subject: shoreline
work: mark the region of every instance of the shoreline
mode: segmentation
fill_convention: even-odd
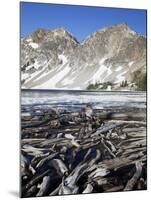
[[[100,93],[98,92],[102,93],[100,92],[109,93],[113,93],[111,92],[115,93],[113,92],[122,93],[147,93],[147,91],[140,91],[124,90],[109,90],[111,91],[107,90],[73,90],[65,89],[67,90],[63,89],[22,89],[19,91],[24,92],[74,92],[72,93],[76,92],[74,93],[82,92],[87,93],[91,92],[93,93],[97,92]]]

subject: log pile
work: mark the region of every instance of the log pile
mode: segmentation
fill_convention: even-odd
[[[120,110],[115,113],[108,110],[102,111],[92,109],[91,105],[87,105],[86,107],[77,112],[69,111],[62,109],[45,109],[41,110],[33,106],[28,112],[22,107],[21,126],[21,197],[27,197],[72,194],[92,193],[111,192],[119,191],[142,190],[147,188],[146,171],[146,118],[145,113],[135,112],[124,112]]]

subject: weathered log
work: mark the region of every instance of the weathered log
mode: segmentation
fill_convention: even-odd
[[[140,176],[141,176],[142,170],[142,163],[140,162],[136,162],[135,167],[136,165],[136,171],[134,175],[127,183],[124,189],[124,191],[127,191],[132,190]]]
[[[105,168],[100,166],[101,167],[99,167],[90,174],[89,177],[90,178],[92,179],[93,178],[99,177],[103,177],[109,174],[111,172],[109,170]]]
[[[86,187],[82,193],[85,194],[92,193],[93,189],[93,188],[92,184],[88,183]]]
[[[39,175],[38,175],[31,180],[26,186],[22,188],[22,193],[24,193],[31,187],[36,183],[50,172],[50,169],[47,170],[41,174]]]
[[[24,197],[32,197],[36,196],[36,195],[38,191],[38,189],[36,185],[33,185],[24,195]]]
[[[40,186],[40,189],[36,196],[40,196],[38,197],[43,196],[44,196],[48,193],[50,186],[51,177],[49,176],[45,176],[44,175],[43,180]]]
[[[42,166],[57,156],[59,153],[54,153],[50,155],[49,155],[46,157],[41,159],[38,163],[35,168],[36,168],[36,170],[40,169]]]
[[[56,189],[49,194],[49,196],[52,196],[57,195],[61,187],[61,183]]]
[[[118,122],[120,123],[112,124],[106,124],[105,126],[98,128],[96,132],[91,136],[93,137],[94,135],[98,135],[106,133],[110,130],[114,129],[118,127],[120,127],[125,123],[121,122]]]
[[[128,124],[132,124],[137,125],[138,124],[139,125],[146,126],[146,122],[140,121],[133,121],[119,120],[110,120],[109,124],[110,123],[122,123],[123,125]]]
[[[90,166],[92,166],[96,163],[97,163],[101,156],[101,153],[99,149],[97,149],[96,152],[96,157],[91,159],[91,161],[89,163]]]
[[[63,162],[62,160],[58,159],[53,159],[51,162],[53,166],[57,171],[57,172],[61,177],[65,175],[67,176],[68,174],[68,170],[66,166]]]
[[[122,191],[124,187],[123,185],[118,185],[120,186],[115,186],[111,188],[106,190],[106,192],[111,192]]]
[[[116,156],[105,143],[103,137],[101,140],[101,143],[108,152],[114,159]]]

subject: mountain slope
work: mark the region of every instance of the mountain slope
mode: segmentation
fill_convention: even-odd
[[[146,38],[139,35],[128,27],[126,24],[119,24],[102,29],[97,31],[80,43],[69,33],[63,29],[58,29],[47,31],[40,29],[35,32],[30,36],[21,39],[21,73],[22,87],[25,88],[54,89],[85,89],[90,84],[109,82],[109,81],[117,85],[121,84],[122,81],[127,80],[130,84],[132,81],[133,73],[138,70],[142,72],[146,72]]]

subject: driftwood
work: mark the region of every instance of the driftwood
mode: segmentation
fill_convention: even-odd
[[[48,193],[47,192],[49,191],[49,189],[51,182],[51,177],[49,176],[45,176],[43,179],[43,181],[41,185],[40,184],[40,189],[36,196],[46,196],[44,195]]]
[[[114,110],[114,112],[103,110],[93,110],[90,104],[79,111],[70,111],[66,109],[61,110],[46,108],[41,109],[36,105],[29,108],[22,106],[21,129],[21,177],[22,197],[45,196],[50,195],[77,194],[99,192],[109,192],[146,189],[146,173],[146,116],[144,110],[135,110],[135,112],[124,112],[120,110]]]
[[[87,194],[92,192],[93,191],[93,187],[92,184],[88,183],[86,187],[82,193],[86,193]]]
[[[135,185],[137,182],[137,181],[141,175],[142,169],[142,163],[140,162],[136,162],[136,171],[134,175],[127,183],[124,189],[124,191],[132,190]]]

